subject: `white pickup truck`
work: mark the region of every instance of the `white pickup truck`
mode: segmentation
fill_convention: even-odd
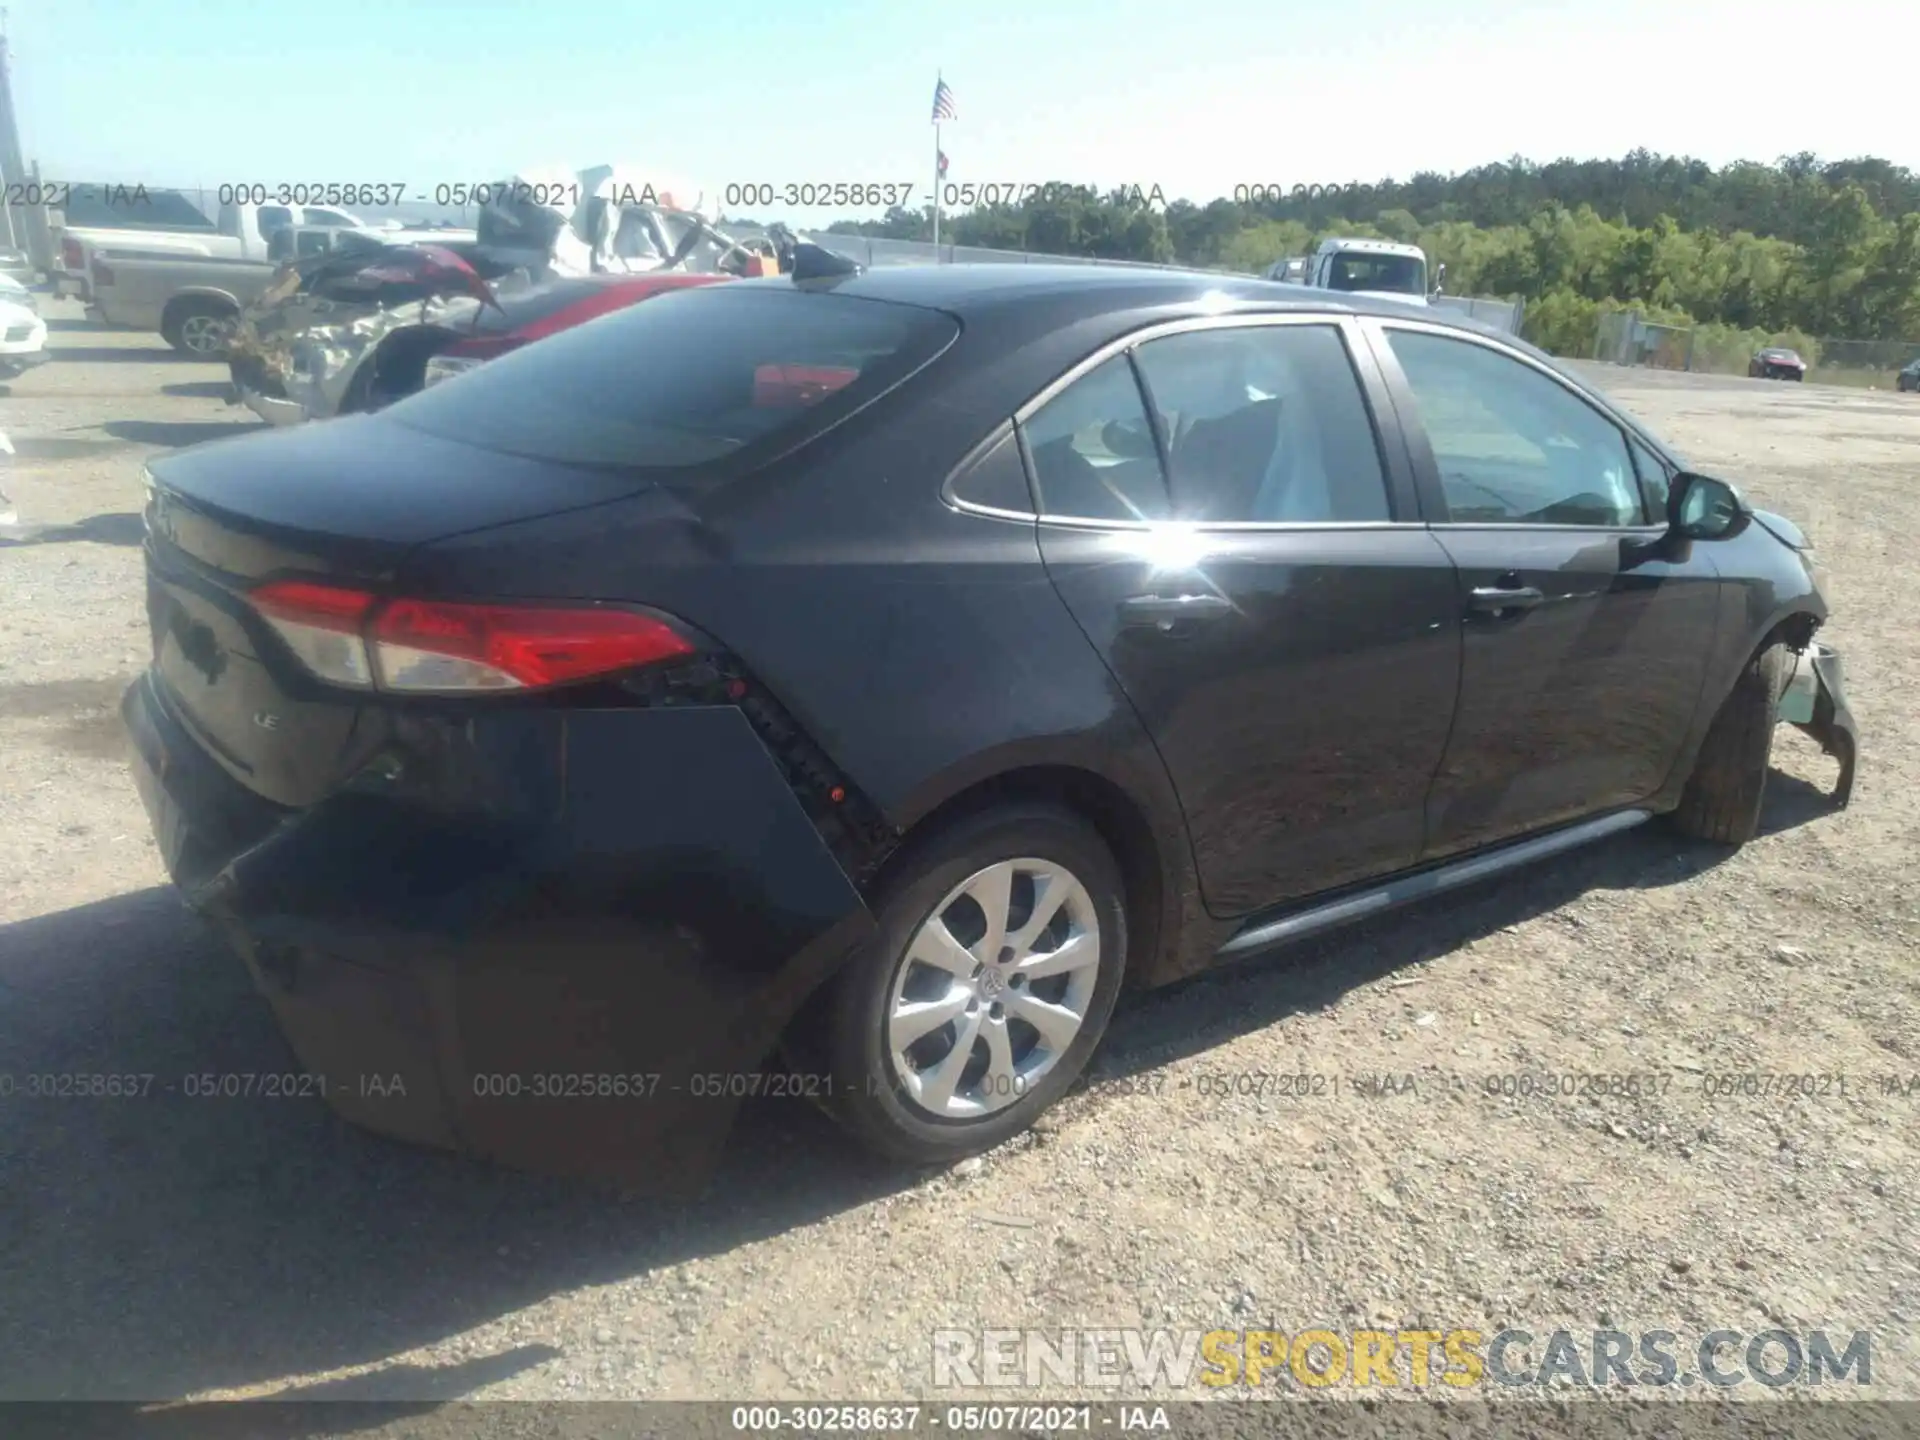
[[[1335,237],[1322,240],[1310,256],[1282,258],[1265,271],[1265,279],[1385,298],[1426,306],[1432,294],[1437,294],[1446,266],[1438,266],[1430,289],[1428,278],[1428,258],[1420,247],[1373,239]]]
[[[64,205],[54,207],[54,241],[61,263],[53,278],[56,294],[92,301],[94,258],[101,255],[130,259],[198,257],[234,261],[266,261],[272,234],[293,224],[364,228],[361,219],[342,209],[288,205],[224,204],[211,219],[182,192],[122,186],[73,185],[64,187]]]

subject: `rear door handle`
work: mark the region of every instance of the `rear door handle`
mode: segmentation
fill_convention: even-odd
[[[1476,587],[1470,594],[1468,608],[1471,613],[1497,615],[1505,612],[1529,610],[1544,603],[1546,596],[1536,587]]]
[[[1232,603],[1222,595],[1202,593],[1167,596],[1149,594],[1132,596],[1122,601],[1119,608],[1123,622],[1130,625],[1153,625],[1169,627],[1178,621],[1221,618],[1233,612]]]

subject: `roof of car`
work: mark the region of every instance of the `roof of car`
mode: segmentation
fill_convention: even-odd
[[[1455,325],[1466,318],[1446,311],[1352,294],[1287,285],[1257,277],[1173,268],[1087,264],[958,263],[947,265],[915,264],[872,268],[858,275],[826,282],[838,294],[939,308],[960,315],[1044,299],[1059,302],[1079,301],[1087,313],[1208,301],[1230,309],[1329,311],[1427,319]],[[750,283],[793,283],[774,280]],[[1466,322],[1460,328],[1481,328]]]

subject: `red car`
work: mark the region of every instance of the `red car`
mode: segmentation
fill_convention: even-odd
[[[420,388],[436,383],[528,343],[670,290],[725,281],[726,275],[670,272],[653,274],[604,274],[554,279],[483,305],[469,332],[431,350],[425,361]],[[395,331],[386,343],[390,344],[403,332]]]
[[[497,289],[463,257],[447,247],[415,245],[367,256],[322,256],[307,274],[296,265],[242,317],[227,351],[235,403],[242,403],[272,424],[281,425],[377,410],[439,381],[522,345],[673,289],[729,280],[729,274],[672,272],[554,277],[524,287]]]
[[[1806,363],[1794,350],[1780,347],[1771,347],[1760,350],[1750,360],[1748,374],[1750,378],[1781,379],[1804,381],[1807,369]]]

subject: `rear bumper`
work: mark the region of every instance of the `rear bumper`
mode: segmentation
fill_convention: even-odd
[[[139,679],[123,700],[133,773],[170,872],[190,902],[228,935],[271,1004],[293,1048],[342,1117],[384,1134],[542,1172],[610,1176],[641,1189],[682,1192],[703,1183],[753,1078],[794,1011],[872,929],[873,919],[743,715],[729,706],[628,710],[495,710],[470,722],[413,721],[366,772],[308,811],[278,810],[242,786],[191,737],[159,680]]]
[[[1845,700],[1841,657],[1832,647],[1816,641],[1799,658],[1779,705],[1779,721],[1793,724],[1819,742],[1826,752],[1837,759],[1841,768],[1832,797],[1843,807],[1850,799],[1857,759],[1858,729]]]

